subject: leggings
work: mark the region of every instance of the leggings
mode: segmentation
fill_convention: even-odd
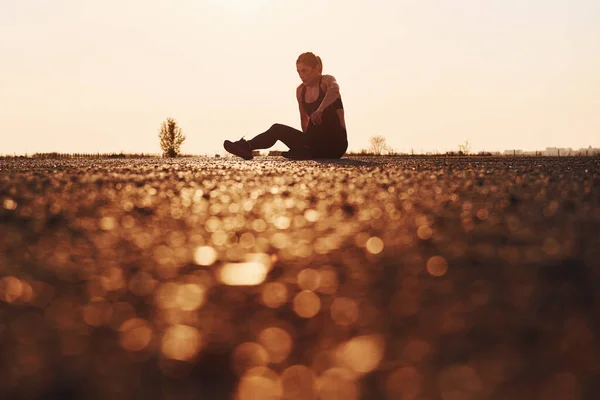
[[[347,140],[344,132],[344,137],[337,138],[329,132],[318,132],[318,130],[314,125],[310,125],[306,133],[304,133],[292,127],[281,124],[274,124],[266,131],[260,134],[248,141],[252,149],[266,149],[271,147],[279,140],[287,146],[293,151],[304,151],[308,150],[315,158],[341,158],[347,149]]]

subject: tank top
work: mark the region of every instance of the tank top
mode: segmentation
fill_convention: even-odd
[[[343,129],[336,111],[343,108],[343,104],[340,96],[336,100],[323,111],[323,124],[327,127],[336,130]],[[317,109],[325,97],[325,93],[321,86],[322,76],[319,82],[319,94],[317,99],[313,102],[308,103],[305,99],[306,90],[306,86],[303,86],[302,91],[302,104],[306,114],[310,117]],[[312,120],[310,120],[309,125],[313,124]]]

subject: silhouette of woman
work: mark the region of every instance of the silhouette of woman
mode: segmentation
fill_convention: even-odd
[[[281,154],[285,157],[300,160],[321,158],[340,159],[346,151],[348,146],[343,104],[341,98],[338,84],[332,75],[322,75],[322,63],[320,58],[311,52],[300,54],[296,63],[298,73],[302,81],[296,91],[301,120],[302,131],[282,124],[274,124],[266,131],[249,140],[241,139],[235,142],[224,140],[224,148],[230,153],[248,160],[253,158],[252,151],[256,149],[266,149],[272,147],[278,140],[287,145],[290,150]]]

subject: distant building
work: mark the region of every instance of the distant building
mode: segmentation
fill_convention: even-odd
[[[509,150],[505,150],[502,155],[509,156],[517,155],[530,156],[593,156],[600,155],[600,148],[594,148],[590,145],[588,148],[584,148],[576,149],[570,148],[548,147],[545,150],[537,151]]]
[[[600,155],[600,148],[593,148],[591,145],[587,147],[589,148],[580,148],[580,149],[576,151],[577,155],[589,156],[596,155]]]
[[[523,155],[523,151],[522,150],[518,150],[514,149],[515,150],[505,150],[503,154],[506,155],[510,155],[508,156],[515,155]]]

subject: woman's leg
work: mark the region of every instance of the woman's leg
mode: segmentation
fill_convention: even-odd
[[[249,140],[248,143],[252,149],[266,149],[272,147],[278,140],[282,142],[292,150],[306,148],[307,144],[306,137],[304,133],[294,128],[281,124],[274,124],[266,131]]]
[[[344,155],[348,147],[347,135],[344,129],[334,129],[324,126],[320,126],[315,129],[312,136],[314,139],[310,141],[309,145],[313,158],[328,159],[339,159]]]

